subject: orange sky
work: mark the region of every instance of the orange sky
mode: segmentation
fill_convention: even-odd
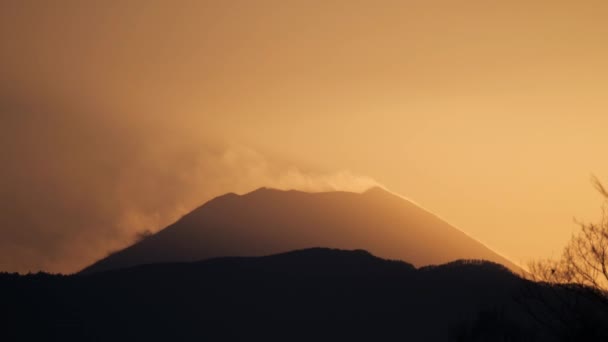
[[[608,4],[604,1],[346,1],[116,1],[57,1],[3,1],[0,5],[0,108],[4,120],[1,152],[6,156],[1,202],[14,204],[2,220],[0,249],[11,256],[0,263],[0,269],[70,271],[125,244],[133,230],[156,229],[210,197],[224,191],[245,191],[255,186],[313,182],[293,169],[308,170],[318,175],[339,173],[339,187],[363,174],[426,207],[516,262],[557,254],[575,228],[572,218],[598,219],[601,199],[588,180],[592,173],[608,181],[608,160],[601,155],[608,142],[608,96]],[[49,229],[58,212],[65,216],[78,211],[78,218]],[[42,252],[38,241],[58,243]],[[333,176],[320,176],[325,183],[333,183]],[[81,254],[87,261],[72,262]],[[82,232],[103,230],[103,234]]]

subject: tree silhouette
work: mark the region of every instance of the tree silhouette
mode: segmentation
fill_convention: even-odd
[[[603,196],[605,201],[602,210],[602,218],[596,223],[578,222],[581,229],[573,235],[571,239],[564,249],[561,258],[536,261],[529,264],[530,276],[535,280],[549,283],[578,285],[583,288],[592,289],[606,301],[608,292],[608,191],[597,178],[593,176],[592,181],[595,187]]]
[[[608,191],[596,177],[592,177],[592,183],[597,190],[604,198],[601,219],[596,223],[588,223],[577,221],[580,226],[580,230],[574,234],[564,249],[560,258],[533,261],[529,265],[529,272],[525,276],[549,290],[541,293],[537,287],[528,286],[521,301],[531,316],[544,325],[551,328],[560,338],[567,340],[586,338],[608,338],[608,330],[604,323],[608,316]]]

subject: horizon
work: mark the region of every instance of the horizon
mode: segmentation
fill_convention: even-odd
[[[598,0],[562,1],[412,0],[194,0],[0,0],[0,302],[0,341],[380,341],[608,341],[608,165],[602,149],[608,145],[608,2]]]

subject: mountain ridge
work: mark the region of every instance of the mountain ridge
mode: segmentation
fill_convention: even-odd
[[[26,275],[0,274],[0,298],[5,313],[11,313],[0,324],[2,335],[10,340],[52,340],[73,341],[92,340],[172,340],[187,341],[195,339],[236,341],[247,340],[326,340],[377,341],[410,340],[439,341],[456,340],[460,327],[474,321],[480,313],[502,309],[517,325],[516,331],[500,319],[492,329],[484,331],[483,340],[495,340],[506,333],[535,334],[536,330],[526,328],[533,323],[513,300],[525,286],[537,286],[496,264],[487,262],[455,263],[442,267],[417,269],[404,262],[384,259],[362,250],[343,250],[327,248],[310,248],[273,255],[254,257],[223,257],[202,261],[143,265],[88,274],[77,274],[68,276],[41,274]],[[541,335],[538,341],[549,341]]]
[[[462,231],[450,225],[439,216],[400,196],[379,187],[373,187],[362,193],[339,191],[312,193],[293,190],[286,191],[263,187],[242,195],[230,193],[216,197],[195,209],[161,231],[99,261],[81,271],[85,273],[146,263],[181,261],[195,261],[223,256],[259,256],[319,246],[343,249],[365,249],[384,258],[402,260],[420,266],[443,263],[459,259],[484,259],[500,263],[515,271],[519,271],[519,267]]]

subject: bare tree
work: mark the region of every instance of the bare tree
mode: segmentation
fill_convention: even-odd
[[[560,258],[535,261],[529,264],[529,272],[524,276],[532,281],[519,301],[524,304],[524,308],[540,323],[549,328],[561,339],[568,340],[579,340],[583,337],[588,338],[595,337],[608,338],[608,332],[603,322],[608,318],[608,191],[597,178],[593,176],[592,181],[594,186],[604,198],[604,202],[601,219],[596,223],[587,223],[579,221],[580,230],[574,234],[564,249]]]
[[[536,261],[529,264],[530,277],[534,280],[555,284],[570,284],[594,290],[605,299],[608,292],[608,192],[597,178],[593,176],[592,181],[596,189],[604,196],[605,202],[603,206],[601,219],[596,223],[590,223],[578,222],[581,229],[573,235],[571,239],[564,249],[561,258]]]

